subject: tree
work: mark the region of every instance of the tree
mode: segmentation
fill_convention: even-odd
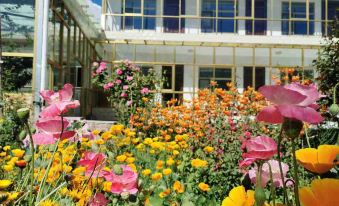
[[[337,18],[331,25],[331,29],[328,36],[324,38],[326,43],[322,47],[318,59],[313,62],[319,75],[317,79],[320,91],[326,95],[325,101],[324,103],[329,107],[333,102],[333,89],[335,85],[339,82],[339,29],[339,22]],[[337,100],[338,98],[339,92],[337,92]]]

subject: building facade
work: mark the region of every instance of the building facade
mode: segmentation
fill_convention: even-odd
[[[104,59],[114,64],[126,58],[145,68],[153,68],[168,81],[162,91],[164,99],[169,99],[173,97],[191,99],[199,89],[207,87],[211,80],[216,80],[220,87],[226,88],[226,82],[234,82],[241,91],[249,86],[256,88],[266,84],[272,84],[272,78],[283,78],[286,68],[294,68],[301,79],[306,78],[312,78],[316,75],[313,65],[313,60],[317,59],[318,52],[321,45],[323,36],[329,34],[331,22],[339,12],[339,0],[333,0],[103,0],[102,28],[105,32],[106,38],[97,40],[98,43],[102,43],[106,49]]]

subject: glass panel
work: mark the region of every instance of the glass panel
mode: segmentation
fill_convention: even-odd
[[[201,16],[204,17],[216,17],[216,1],[214,0],[202,0],[201,12]],[[205,18],[201,19],[201,32],[207,32],[205,33],[211,32],[215,32],[216,30],[216,22],[215,18]]]
[[[216,68],[215,71],[215,78],[232,78],[232,70],[230,69],[220,68]]]
[[[136,61],[149,62],[154,62],[155,60],[154,56],[155,54],[155,48],[154,46],[142,45],[136,45]]]
[[[119,46],[117,43],[116,48],[116,59],[119,60],[128,59],[133,61],[134,59],[134,46],[132,45],[119,44]]]
[[[196,50],[196,63],[199,64],[213,64],[213,48],[211,47],[197,47]]]
[[[194,57],[194,51],[193,47],[187,46],[177,46],[176,49],[176,63],[193,63]]]
[[[184,0],[186,1],[182,1],[182,6],[186,7],[185,8],[185,10],[182,9],[181,15],[189,15],[196,16],[197,14],[197,4],[198,0]]]
[[[267,20],[246,20],[246,34],[251,34],[253,33],[252,29],[253,25],[252,26],[253,21],[254,21],[254,34],[259,35],[266,35],[267,25]],[[265,0],[255,0],[255,18],[267,18],[267,1]],[[251,16],[252,8],[251,10],[252,0],[246,0],[246,16]]]
[[[184,66],[182,65],[176,65],[175,68],[175,91],[183,91],[184,83]]]
[[[301,50],[299,49],[283,49],[273,48],[272,51],[272,65],[275,66],[301,66],[302,64]]]
[[[227,90],[228,89],[227,84],[228,83],[232,82],[230,81],[232,80],[216,80],[217,84],[217,87],[220,88]]]
[[[156,0],[144,0],[144,15],[150,16],[151,15],[156,15]],[[144,17],[144,28],[142,29],[150,30],[154,30],[155,28],[156,22],[156,18],[150,17]]]
[[[218,19],[218,32],[225,33],[223,32],[228,32],[232,33],[235,32],[235,22],[233,18],[235,18],[234,5],[235,7],[234,2],[233,0],[219,0],[218,5],[218,17],[232,18],[233,19]]]
[[[200,79],[199,82],[199,88],[201,89],[208,88],[210,85],[210,81],[212,80],[206,79]]]
[[[253,87],[253,67],[244,67],[243,80],[243,88]]]
[[[230,65],[234,64],[233,61],[233,48],[229,47],[217,47],[216,49],[215,47],[216,64],[226,64]]]
[[[269,60],[270,56],[269,53],[269,49],[267,48],[256,48],[255,51],[255,65],[269,65]]]
[[[172,17],[170,18],[164,18],[163,21],[164,32],[173,33],[178,33],[184,32],[185,25],[185,21],[186,20]],[[163,15],[168,16],[179,16],[180,11],[179,10],[179,0],[164,0],[163,5]],[[181,12],[182,14],[185,13],[185,0],[181,0],[182,3],[181,8]]]
[[[141,0],[125,0],[125,13],[141,13]]]
[[[163,89],[168,89],[172,90],[173,89],[172,80],[172,66],[162,66],[162,71],[163,85]]]
[[[313,61],[317,59],[318,57],[318,50],[314,49],[313,50],[309,49],[305,49],[304,52],[304,66],[311,66],[313,65]]]
[[[213,78],[213,68],[200,68],[200,78]]]
[[[257,91],[260,87],[265,85],[265,68],[263,67],[256,67],[255,70],[255,88]]]
[[[174,47],[172,46],[157,46],[156,49],[156,61],[159,62],[174,63]]]
[[[240,66],[241,65],[247,66],[252,65],[253,65],[253,52],[252,48],[236,48],[235,57],[236,55],[236,64]]]

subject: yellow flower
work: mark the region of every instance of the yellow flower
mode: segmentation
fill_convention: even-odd
[[[193,159],[191,162],[191,164],[192,166],[197,168],[202,167],[206,167],[208,163],[207,162],[207,161],[199,159],[198,157],[197,159]]]
[[[171,190],[170,189],[166,189],[165,191],[159,193],[159,197],[162,198],[166,197],[167,196],[171,193]]]
[[[9,146],[5,146],[4,148],[3,146],[3,151],[6,151],[10,150],[11,147]]]
[[[233,188],[230,192],[228,197],[225,198],[222,203],[222,206],[253,206],[255,202],[254,196],[254,192],[253,190],[249,190],[246,192],[244,187],[243,186],[240,186]]]
[[[125,155],[120,155],[116,157],[117,161],[122,162],[124,162],[127,158],[127,156]]]
[[[201,183],[200,182],[198,186],[200,190],[205,191],[205,192],[210,190],[210,189],[209,185],[202,182]]]
[[[158,170],[163,168],[164,162],[165,161],[159,160],[156,162],[156,169],[158,169]]]
[[[179,151],[175,150],[173,151],[173,155],[177,156],[179,153]]]
[[[103,184],[103,191],[108,192],[112,191],[111,190],[112,182],[107,182],[106,180]]]
[[[167,176],[171,174],[172,172],[173,171],[169,168],[167,168],[162,171],[165,176]]]
[[[135,158],[131,157],[128,157],[126,160],[127,163],[134,163],[135,162]]]
[[[173,185],[173,190],[177,192],[178,193],[183,193],[184,191],[184,187],[179,181],[175,181]]]
[[[313,148],[309,148],[301,149],[296,151],[296,157],[299,163],[305,168],[310,171],[315,173],[322,174],[327,172],[333,168],[335,164],[334,162],[336,158],[339,153],[339,146],[333,145],[320,145],[317,149]]]
[[[214,148],[210,146],[206,146],[204,149],[204,151],[208,153],[212,153],[214,150]]]
[[[174,158],[170,158],[166,161],[166,165],[169,166],[173,165],[175,162],[173,159]]]
[[[2,190],[8,188],[12,183],[12,181],[8,180],[0,180],[0,190]]]
[[[152,180],[157,181],[161,179],[162,177],[162,173],[156,173],[152,174],[152,178],[151,176]]]
[[[7,155],[6,152],[1,152],[0,155],[0,157],[5,157]]]
[[[12,201],[17,199],[20,193],[18,192],[12,192],[14,193],[10,193],[7,199],[7,201]]]
[[[146,176],[150,175],[152,171],[150,169],[146,169],[142,171],[142,173],[145,177]]]
[[[84,175],[84,174],[86,170],[86,168],[84,167],[78,167],[74,169],[72,173],[75,175]]]
[[[97,139],[99,140],[95,140],[95,142],[97,145],[101,145],[105,144],[104,140],[102,139]]]
[[[68,187],[63,187],[60,191],[59,190],[60,194],[64,196],[68,195],[69,191],[67,188]]]
[[[300,196],[300,200],[303,206],[335,206],[339,205],[339,200],[338,196],[339,192],[339,179],[332,179],[326,178],[324,179],[316,179],[312,181],[311,186],[312,187],[304,187],[299,189]]]
[[[113,136],[112,135],[110,132],[104,132],[101,136],[102,139],[107,141],[109,139]]]
[[[132,163],[127,165],[135,172],[137,172],[137,169],[135,164]]]
[[[42,202],[41,203],[40,205],[43,206],[59,206],[59,204],[58,203],[48,199]]]
[[[93,135],[97,135],[101,132],[100,131],[96,129],[97,130],[93,130],[92,133]]]
[[[120,134],[121,134],[123,129],[124,129],[124,125],[112,125],[110,129],[110,132],[115,135]]]
[[[7,172],[13,171],[13,167],[15,166],[11,165],[4,165],[3,168],[4,171]]]
[[[15,157],[22,158],[25,152],[24,150],[19,149],[16,149],[12,150],[12,152]]]

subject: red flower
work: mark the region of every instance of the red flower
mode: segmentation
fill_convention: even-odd
[[[85,175],[87,176],[91,176],[95,178],[98,177],[103,177],[105,172],[103,169],[105,167],[105,163],[104,160],[106,159],[106,155],[105,155],[101,153],[88,152],[88,151],[84,153],[84,157],[78,161],[78,165],[80,165],[86,167],[86,170]]]
[[[121,175],[115,174],[114,170],[113,170],[108,174],[105,175],[105,179],[108,181],[112,182],[111,191],[112,193],[116,194],[120,194],[126,192],[130,194],[136,194],[138,191],[137,184],[137,180],[138,174],[132,170],[129,166],[125,165],[120,165],[121,169],[122,169],[122,173]]]

